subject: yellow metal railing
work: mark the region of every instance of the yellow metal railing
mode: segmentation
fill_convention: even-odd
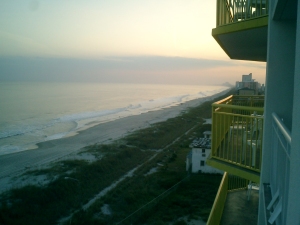
[[[215,199],[206,225],[217,225],[219,224],[221,220],[224,207],[226,200],[228,189],[228,174],[225,172],[224,174],[220,185]]]
[[[217,27],[223,25],[231,23],[245,20],[259,17],[268,15],[268,0],[217,0],[217,18],[216,23],[217,21]]]
[[[226,172],[224,172],[223,177],[221,182],[216,196],[206,225],[216,225],[220,224],[222,217],[223,212],[225,205],[228,191],[234,191],[243,189],[247,189],[249,181],[240,177],[235,176],[231,175]]]
[[[261,165],[262,145],[263,137],[262,139],[263,130],[264,96],[234,96],[234,95],[212,104],[212,148],[211,157],[259,172]]]
[[[236,176],[229,174],[228,177],[228,191],[234,191],[244,189],[244,190],[248,188],[249,180],[248,180],[244,178],[242,178],[238,176]]]

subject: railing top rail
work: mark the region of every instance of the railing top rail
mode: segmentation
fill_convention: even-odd
[[[229,96],[214,103],[213,102],[213,106],[215,104],[223,104],[221,103],[226,102],[231,99],[232,99],[233,95],[231,95]]]
[[[221,104],[225,102],[228,102],[232,100],[241,99],[253,99],[257,100],[260,99],[264,100],[264,97],[266,96],[262,95],[231,95],[227,97],[218,101],[213,103],[214,104]]]
[[[209,225],[219,224],[221,220],[223,211],[223,207],[224,208],[228,190],[228,173],[226,172],[224,172],[220,185],[213,204],[209,217],[206,224]]]
[[[281,120],[276,113],[273,112],[272,115],[274,121],[277,125],[281,132],[285,138],[289,145],[291,145],[291,134],[289,130]]]
[[[260,107],[244,106],[233,105],[223,104],[219,104],[213,103],[212,105],[213,107],[224,108],[236,109],[243,110],[251,111],[264,112],[264,107]]]

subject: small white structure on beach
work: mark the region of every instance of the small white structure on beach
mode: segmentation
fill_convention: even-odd
[[[223,171],[214,168],[207,165],[206,164],[206,160],[210,154],[211,150],[211,131],[206,131],[202,134],[204,134],[204,138],[198,138],[194,140],[193,141],[190,145],[192,149],[187,156],[186,161],[186,171],[191,170],[192,173],[196,173],[200,172],[205,173],[218,173],[223,174]]]

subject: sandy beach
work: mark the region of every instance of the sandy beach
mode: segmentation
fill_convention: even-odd
[[[167,120],[169,118],[175,117],[188,108],[198,106],[206,100],[210,100],[224,93],[223,92],[210,97],[193,100],[176,106],[146,113],[140,115],[130,116],[113,121],[100,124],[86,130],[79,132],[77,135],[65,138],[43,142],[38,144],[38,149],[29,150],[12,154],[2,155],[0,157],[0,163],[1,167],[0,176],[0,192],[10,189],[13,185],[12,178],[21,174],[30,169],[37,169],[51,162],[63,159],[85,147],[90,145],[110,142],[118,139],[136,130],[144,128],[151,125],[151,124]]]

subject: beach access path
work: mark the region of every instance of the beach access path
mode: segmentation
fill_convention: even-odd
[[[219,94],[205,98],[198,99],[189,101],[176,106],[155,111],[148,112],[143,114],[131,116],[100,124],[83,131],[80,131],[77,135],[65,138],[43,142],[38,144],[38,148],[11,154],[4,155],[0,155],[0,193],[4,191],[8,190],[14,186],[12,179],[13,178],[23,173],[27,170],[38,169],[51,162],[57,161],[87,146],[95,144],[104,144],[118,139],[136,130],[148,127],[149,126],[154,123],[160,122],[175,117],[188,108],[197,106],[206,101],[223,94],[224,92],[219,93]]]

